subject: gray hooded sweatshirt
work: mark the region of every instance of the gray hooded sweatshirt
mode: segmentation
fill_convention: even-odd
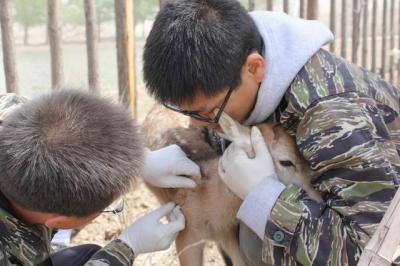
[[[324,45],[333,40],[333,35],[327,27],[320,22],[307,20],[291,17],[283,13],[278,12],[256,11],[250,13],[262,37],[264,44],[264,50],[262,52],[266,62],[266,70],[264,78],[259,89],[255,106],[245,124],[250,125],[264,121],[275,111],[286,91],[297,74],[310,58]],[[262,239],[264,239],[264,231],[268,217],[277,199],[285,187],[275,176],[268,176],[262,181],[247,195],[238,212],[237,217],[249,227]]]

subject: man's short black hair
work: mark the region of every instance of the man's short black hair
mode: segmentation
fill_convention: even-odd
[[[59,90],[40,96],[26,103],[14,111],[5,118],[0,129],[0,190],[9,199],[21,206],[30,210],[48,213],[57,213],[69,216],[86,216],[101,211],[114,200],[129,189],[131,182],[139,173],[143,158],[142,141],[132,117],[126,108],[99,97],[75,90]]]
[[[261,38],[253,20],[239,2],[234,0],[173,0],[167,2],[158,14],[146,42],[143,56],[144,64],[144,77],[148,90],[159,102],[179,104],[183,101],[191,101],[199,90],[208,96],[212,96],[229,87],[236,88],[240,83],[240,75],[241,69],[248,55],[255,50],[260,52],[261,46]]]

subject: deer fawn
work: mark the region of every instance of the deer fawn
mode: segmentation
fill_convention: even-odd
[[[240,199],[232,193],[218,176],[218,169],[219,155],[211,148],[204,130],[189,127],[189,118],[160,106],[156,105],[146,117],[142,125],[142,131],[145,136],[147,147],[153,150],[173,144],[179,145],[189,158],[200,166],[202,178],[193,180],[198,184],[196,188],[192,189],[172,188],[161,188],[145,184],[154,193],[160,202],[164,203],[172,201],[180,205],[186,219],[186,227],[178,236],[176,240],[176,247],[181,265],[203,265],[203,258],[204,240],[214,240],[222,250],[230,259],[235,266],[246,265],[240,252],[238,240],[238,222],[236,215],[241,203]],[[282,128],[275,124],[260,124],[259,127],[268,145],[275,163],[278,175],[284,183],[295,183],[301,186],[311,195],[315,193],[320,197],[310,186],[309,169],[305,161],[301,157],[296,148],[294,141]],[[249,128],[243,126],[224,115],[220,123],[226,135],[240,145],[247,145],[246,149],[251,156],[250,132]],[[295,180],[290,180],[295,176]]]

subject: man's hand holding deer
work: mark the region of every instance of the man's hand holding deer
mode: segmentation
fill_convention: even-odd
[[[219,175],[225,183],[236,195],[242,199],[245,199],[252,189],[256,187],[259,183],[265,179],[267,179],[271,182],[279,182],[276,173],[272,158],[261,133],[257,127],[252,127],[251,134],[251,141],[255,156],[254,158],[248,158],[246,151],[234,142],[226,149],[219,163]]]
[[[154,186],[168,188],[192,188],[196,187],[196,183],[188,177],[192,176],[199,177],[201,176],[200,169],[198,165],[189,159],[179,146],[175,145],[171,145],[161,149],[153,151],[148,150],[146,153],[146,159],[143,174],[143,178],[149,183]]]
[[[252,127],[251,132],[251,144],[255,154],[254,158],[249,158],[245,150],[234,142],[226,149],[223,155],[220,159],[218,172],[221,178],[228,187],[239,197],[244,200],[237,214],[237,218],[241,220],[254,230],[257,235],[262,239],[267,218],[277,199],[285,186],[278,180],[273,161],[269,151],[260,130],[256,127]],[[271,195],[266,201],[264,197],[260,198],[260,195]],[[257,215],[248,215],[248,213],[252,213]]]

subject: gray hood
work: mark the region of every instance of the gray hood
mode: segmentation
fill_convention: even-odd
[[[256,11],[250,13],[262,37],[264,44],[264,48],[263,55],[266,61],[266,70],[264,79],[261,84],[258,94],[256,104],[245,124],[249,125],[261,122],[267,119],[274,111],[278,106],[283,96],[294,78],[307,61],[325,44],[333,40],[333,34],[325,25],[318,21],[305,20],[297,18],[291,17],[283,13],[263,11]]]

